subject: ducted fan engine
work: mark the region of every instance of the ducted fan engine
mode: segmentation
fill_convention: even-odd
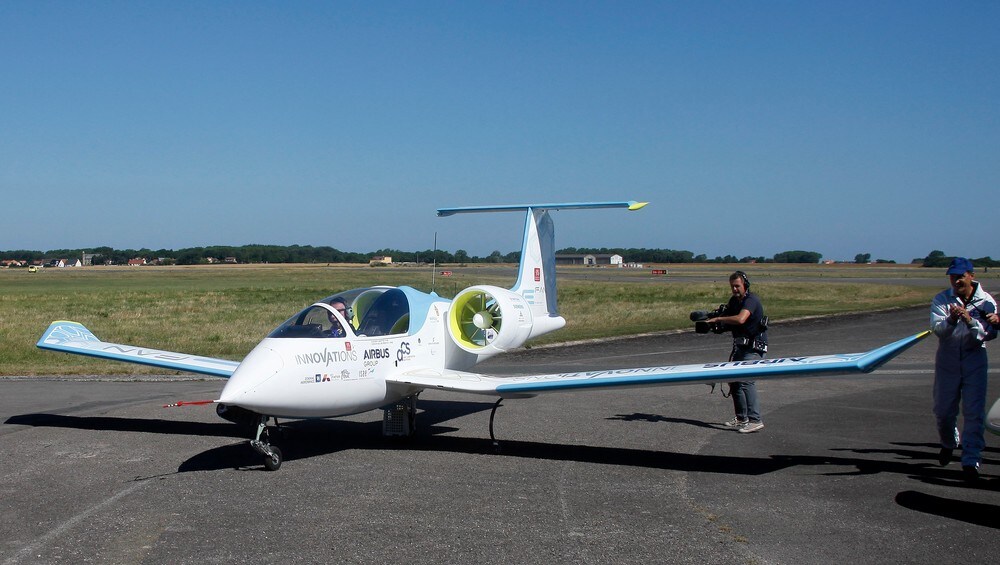
[[[459,347],[468,352],[487,355],[510,350],[523,344],[530,335],[532,324],[532,316],[527,304],[521,296],[505,289],[491,286],[475,286],[463,290],[453,299],[449,315],[449,332],[453,340]]]

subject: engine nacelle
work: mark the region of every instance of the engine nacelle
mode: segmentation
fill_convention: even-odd
[[[465,351],[487,356],[506,351],[521,346],[531,335],[533,321],[529,306],[521,296],[508,290],[492,286],[480,285],[464,289],[453,300],[448,316],[448,332],[455,344]]]

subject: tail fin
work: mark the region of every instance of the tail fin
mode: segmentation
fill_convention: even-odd
[[[518,278],[511,291],[522,296],[529,306],[534,322],[531,337],[544,334],[562,327],[566,322],[558,313],[556,287],[554,224],[548,212],[552,210],[609,208],[626,208],[630,210],[637,210],[645,206],[647,202],[623,201],[618,202],[561,203],[551,204],[490,206],[438,209],[438,216],[448,216],[460,213],[520,211],[526,212],[526,216]]]

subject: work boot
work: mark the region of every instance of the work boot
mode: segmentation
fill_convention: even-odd
[[[973,482],[978,480],[979,478],[978,464],[974,465],[963,465],[962,469],[964,478],[967,481]]]

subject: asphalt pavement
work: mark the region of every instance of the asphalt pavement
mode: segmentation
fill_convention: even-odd
[[[1000,551],[1000,438],[988,435],[981,481],[963,482],[959,464],[940,467],[930,400],[935,340],[932,336],[872,375],[758,382],[765,428],[756,434],[738,434],[719,425],[733,415],[731,401],[705,385],[557,393],[530,399],[505,401],[496,414],[497,454],[488,438],[491,398],[430,391],[420,395],[417,436],[407,440],[381,438],[381,411],[342,419],[287,423],[278,444],[286,456],[280,471],[267,473],[239,427],[218,418],[210,406],[162,407],[172,401],[216,398],[221,380],[169,377],[116,381],[85,378],[0,378],[0,449],[4,455],[0,485],[0,563],[229,563],[236,562],[329,563],[849,563],[993,562]],[[728,355],[726,336],[679,333],[520,351],[479,365],[484,373],[513,374],[709,362]],[[927,308],[779,323],[770,329],[771,357],[865,351],[927,328]],[[1000,395],[994,368],[989,403]]]

